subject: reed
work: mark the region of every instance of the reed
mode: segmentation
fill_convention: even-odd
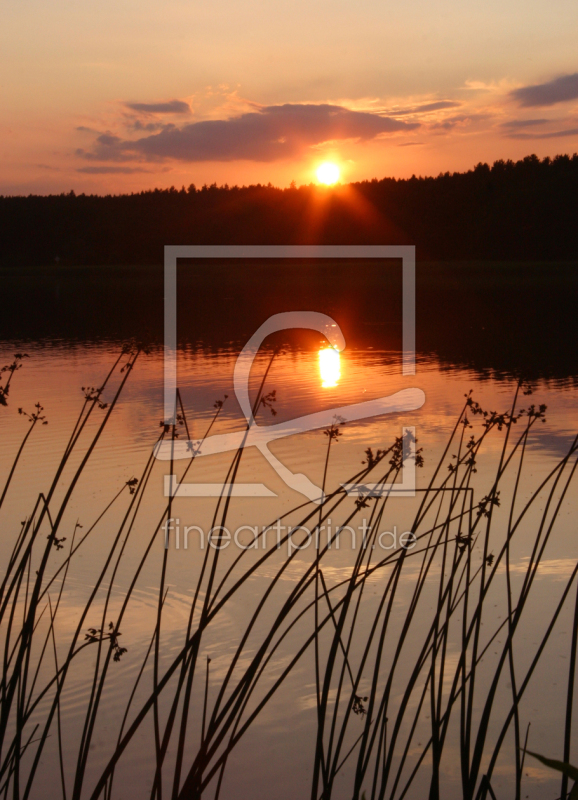
[[[98,388],[84,388],[84,399],[49,488],[41,492],[17,532],[3,531],[14,540],[0,588],[2,671],[0,682],[0,794],[20,800],[45,796],[43,766],[48,758],[58,758],[59,785],[52,785],[50,797],[72,800],[123,797],[116,776],[130,746],[150,735],[153,758],[148,765],[151,800],[227,797],[226,771],[232,754],[262,712],[306,658],[311,658],[316,707],[310,795],[313,800],[422,797],[424,784],[431,800],[444,797],[444,770],[448,762],[458,766],[463,800],[495,798],[492,780],[499,760],[514,765],[513,794],[520,799],[530,719],[522,701],[559,617],[571,601],[578,563],[563,586],[550,619],[534,645],[520,643],[535,579],[574,480],[578,454],[578,436],[538,486],[528,492],[526,480],[527,445],[534,427],[545,420],[546,407],[521,400],[531,389],[520,384],[507,410],[486,411],[468,394],[448,442],[419,497],[412,527],[417,546],[385,554],[373,545],[392,505],[388,490],[352,497],[340,486],[328,487],[328,467],[341,430],[337,424],[326,429],[322,503],[304,503],[270,522],[290,520],[294,530],[306,525],[320,537],[311,559],[273,546],[250,556],[247,549],[225,563],[219,549],[206,547],[187,611],[180,649],[167,660],[162,651],[171,550],[161,546],[163,524],[173,517],[173,497],[153,522],[142,513],[152,477],[161,471],[152,454],[108,501],[85,531],[79,524],[65,537],[66,512],[142,351],[125,347]],[[155,620],[145,651],[122,690],[126,701],[117,731],[107,733],[107,763],[92,764],[92,746],[102,727],[107,686],[118,680],[114,665],[134,658],[121,630],[144,568],[160,558]],[[64,643],[56,631],[79,550],[111,517],[113,509],[119,515],[108,548],[97,565],[70,639]],[[407,443],[399,437],[375,453],[368,447],[364,463],[346,482],[389,484],[400,475]],[[565,708],[560,709],[561,760],[570,762],[578,616],[578,585],[574,605]],[[234,603],[249,609],[233,646],[225,649],[218,670],[213,668],[205,647]],[[343,530],[363,514],[368,518],[367,539],[336,579],[331,559]],[[83,660],[82,715],[72,739],[63,699],[74,665]],[[20,459],[38,424],[47,423],[38,404],[8,472],[0,506],[18,481]],[[162,425],[157,441],[191,435],[186,411],[178,392],[174,425]],[[120,565],[146,523],[149,536],[126,586],[120,579]],[[521,579],[514,580],[513,543],[531,528],[531,551]],[[478,473],[488,443],[498,438],[501,446],[492,477],[483,487]],[[276,394],[266,385],[273,352],[254,402],[254,416],[271,409]],[[225,527],[235,500],[225,490],[215,504],[212,527]],[[251,607],[251,579],[267,567],[269,579],[259,600]],[[235,484],[244,454],[242,446],[232,457],[225,484]],[[340,516],[333,547],[320,541],[323,526]],[[8,405],[10,383],[24,356],[20,354],[9,368],[0,403]],[[224,401],[218,401],[207,434],[221,415]],[[198,469],[194,451],[182,477]],[[501,621],[494,612],[494,601],[501,592]],[[568,778],[563,775],[561,797],[568,796]],[[424,464],[421,450],[416,451],[416,466]],[[509,682],[509,701],[499,691]],[[287,548],[289,532],[279,543]]]

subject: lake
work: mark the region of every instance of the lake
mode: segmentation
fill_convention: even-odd
[[[30,268],[0,272],[4,300],[0,326],[1,366],[26,353],[12,379],[2,418],[2,488],[30,423],[26,417],[40,401],[43,412],[23,450],[2,507],[1,559],[10,577],[16,566],[9,561],[25,519],[39,524],[33,551],[24,565],[13,606],[18,621],[29,614],[35,570],[42,570],[27,684],[16,693],[30,706],[57,670],[68,664],[58,696],[53,683],[26,720],[18,766],[21,785],[35,768],[30,798],[67,796],[88,797],[141,708],[148,708],[115,766],[111,797],[162,796],[153,785],[164,733],[172,730],[162,762],[162,795],[170,796],[177,768],[183,797],[286,800],[314,794],[337,798],[396,796],[424,797],[434,782],[443,798],[463,797],[463,753],[469,751],[477,787],[490,764],[493,791],[513,797],[516,780],[516,747],[529,728],[528,749],[562,758],[576,586],[569,582],[578,561],[575,484],[567,483],[576,455],[562,472],[552,474],[577,435],[578,265],[569,264],[419,264],[417,270],[416,375],[402,375],[401,271],[399,262],[221,262],[179,265],[178,350],[179,421],[174,433],[163,425],[162,268]],[[247,380],[259,430],[319,414],[330,424],[270,440],[268,456],[254,447],[203,454],[205,434],[233,441],[247,426],[232,380],[239,352],[268,316],[295,311],[314,311],[336,320],[346,341],[339,355],[317,331],[285,330],[264,340]],[[380,449],[387,450],[410,428],[424,465],[405,475],[391,450],[370,476],[357,477]],[[347,420],[347,409],[414,389],[424,393],[418,408]],[[529,756],[523,767],[524,797],[559,796],[559,778]],[[159,436],[180,455],[190,440],[200,454],[172,462],[151,457]],[[320,506],[286,481],[297,474],[329,498]],[[343,484],[379,484],[384,474],[402,490],[337,492]],[[65,450],[86,397],[91,412],[72,451]],[[92,387],[100,387],[126,342],[133,343],[95,402]],[[514,695],[523,686],[523,695],[491,762]],[[448,451],[443,452],[470,393],[487,415],[470,403]],[[345,526],[316,569],[316,530],[322,547]],[[42,562],[53,519],[58,519],[57,541]],[[530,408],[514,425],[491,417]],[[52,487],[48,518],[34,503]],[[492,685],[491,715],[482,737],[480,723]],[[112,412],[85,466],[82,460],[112,407]],[[219,501],[217,486],[233,483],[232,497]],[[415,533],[417,543],[403,553],[402,533]],[[8,743],[18,727],[14,711],[7,716]],[[48,733],[36,768],[33,755],[43,730]],[[167,476],[173,474],[181,492],[169,498]],[[495,475],[513,453],[495,495]],[[14,623],[8,642],[19,652]],[[197,665],[187,691],[191,660]],[[190,712],[181,713],[189,690]]]

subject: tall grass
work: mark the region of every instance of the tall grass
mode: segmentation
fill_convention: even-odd
[[[52,797],[73,800],[127,796],[125,787],[117,790],[117,773],[130,747],[150,735],[154,759],[145,762],[151,799],[191,800],[202,797],[237,797],[226,785],[226,771],[232,753],[290,676],[311,655],[316,708],[310,796],[312,800],[421,797],[441,798],[447,763],[459,769],[463,800],[495,797],[492,781],[499,761],[513,765],[513,792],[520,799],[529,721],[521,703],[575,582],[578,563],[564,584],[551,617],[533,645],[519,643],[536,577],[571,487],[578,458],[578,436],[538,486],[528,493],[525,470],[529,437],[547,409],[521,400],[529,390],[519,385],[508,410],[486,411],[469,394],[427,486],[421,488],[413,525],[417,546],[386,553],[373,546],[391,508],[391,495],[386,489],[351,497],[341,486],[327,487],[328,466],[340,432],[336,425],[326,430],[322,503],[301,505],[280,517],[319,532],[330,518],[341,520],[332,548],[320,538],[311,559],[286,549],[289,537],[257,554],[242,549],[232,561],[210,546],[204,550],[178,653],[162,657],[162,635],[172,550],[162,547],[164,523],[173,517],[173,496],[155,521],[142,518],[152,474],[161,471],[152,455],[109,501],[86,530],[75,525],[71,538],[61,535],[66,512],[142,351],[125,347],[99,388],[84,389],[84,400],[49,487],[40,493],[18,531],[2,530],[14,540],[0,588],[0,620],[3,654],[0,688],[0,794],[6,798]],[[106,734],[107,761],[94,765],[90,756],[102,721],[105,689],[114,678],[114,663],[133,658],[123,645],[121,628],[145,565],[160,557],[155,621],[144,656],[122,692],[126,702],[117,731]],[[66,604],[65,591],[83,542],[108,519],[113,508],[123,512],[85,594],[74,630],[66,643],[57,636],[57,620]],[[389,484],[399,478],[407,443],[400,437],[375,453],[367,449],[365,463],[347,482]],[[214,672],[203,646],[235,603],[250,609],[223,666]],[[353,552],[347,574],[329,568],[341,530],[364,514],[368,521],[366,544]],[[564,761],[570,760],[578,620],[577,586],[565,708],[560,709]],[[81,720],[70,737],[63,695],[80,654],[85,665]],[[149,538],[117,605],[119,568],[132,543],[136,522],[149,525]],[[36,425],[46,421],[38,405],[8,473],[0,505],[18,480],[20,459]],[[501,445],[493,477],[481,492],[476,474],[487,444],[497,438]],[[158,441],[191,435],[185,409],[178,393],[174,425],[162,425]],[[512,561],[512,543],[531,528],[530,553],[522,577]],[[212,526],[226,526],[234,499],[225,491],[215,504]],[[43,771],[47,757],[58,759],[59,783],[47,795]],[[254,403],[254,416],[271,404],[266,370]],[[252,582],[268,567],[265,591],[251,607]],[[224,483],[235,484],[244,452],[241,447],[233,457]],[[21,360],[16,358],[0,397],[7,405],[10,382]],[[502,621],[492,611],[496,593],[501,593]],[[224,404],[218,401],[207,434],[220,416]],[[196,468],[194,452],[183,475]],[[509,700],[500,691],[507,680]],[[564,778],[560,796],[569,790]]]

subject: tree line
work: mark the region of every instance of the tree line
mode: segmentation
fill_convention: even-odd
[[[308,185],[281,189],[271,185],[182,187],[106,196],[66,193],[58,195],[0,196],[0,266],[65,264],[77,265],[162,263],[165,244],[414,244],[421,260],[578,260],[578,154],[540,159],[534,154],[516,162],[500,160],[490,165],[480,162],[472,170],[427,177],[373,179],[330,188]]]

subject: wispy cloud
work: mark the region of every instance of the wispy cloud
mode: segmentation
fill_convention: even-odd
[[[78,150],[77,154],[87,159],[106,161],[124,161],[134,159],[153,161],[172,159],[185,162],[247,160],[269,162],[298,156],[309,149],[327,142],[348,140],[367,141],[389,134],[417,129],[420,123],[403,121],[379,114],[351,110],[342,106],[326,104],[285,104],[265,107],[227,119],[194,122],[178,127],[166,127],[156,134],[131,140],[106,133],[97,137],[92,151]]]
[[[578,73],[568,74],[545,83],[521,87],[513,90],[509,95],[523,107],[529,107],[550,106],[560,103],[578,99]]]
[[[412,107],[394,111],[391,113],[395,116],[415,114],[420,114],[458,107],[462,104],[455,101],[449,101],[439,101],[427,103]]]
[[[189,104],[183,100],[173,99],[172,100],[154,103],[132,103],[126,102],[124,105],[132,111],[143,114],[188,114],[191,110]]]
[[[509,138],[520,140],[527,140],[534,139],[532,140],[549,139],[573,136],[578,136],[578,128],[573,128],[569,129],[542,133],[536,132],[527,133],[523,132],[512,132],[509,134]]]
[[[77,169],[77,172],[87,174],[99,175],[104,174],[128,174],[150,172],[150,170],[138,167],[108,166],[85,166]]]
[[[538,126],[548,123],[550,120],[543,118],[539,119],[534,119],[510,120],[506,122],[502,123],[501,127],[511,129],[517,129],[529,127]]]
[[[467,113],[452,116],[437,122],[431,123],[429,126],[430,130],[439,131],[446,131],[454,129],[458,126],[465,127],[474,122],[484,122],[491,118],[491,115],[485,112],[473,112],[469,114]]]

